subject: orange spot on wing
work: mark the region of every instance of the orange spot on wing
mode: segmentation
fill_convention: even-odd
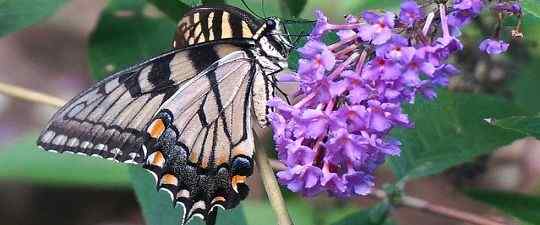
[[[155,119],[150,125],[147,130],[147,132],[151,137],[156,139],[159,138],[164,131],[165,129],[165,125],[162,119]]]
[[[161,168],[163,168],[165,161],[165,159],[161,151],[157,151],[154,153],[154,157],[151,163],[153,165],[157,166]]]
[[[246,176],[234,175],[236,176],[233,176],[231,180],[232,182],[232,186],[234,191],[238,193],[238,184],[242,183],[246,183],[245,182],[247,178]]]
[[[165,174],[161,179],[161,183],[164,184],[172,185],[177,186],[178,184],[178,180],[174,175],[170,174]]]

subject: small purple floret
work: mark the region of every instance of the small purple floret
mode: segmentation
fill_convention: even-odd
[[[482,41],[479,46],[480,50],[492,55],[495,54],[500,54],[507,51],[509,44],[501,40],[494,40],[489,38]]]
[[[412,27],[415,23],[424,17],[422,9],[419,6],[415,1],[411,0],[407,1],[404,1],[401,5],[401,9],[399,17],[400,21],[408,27]]]

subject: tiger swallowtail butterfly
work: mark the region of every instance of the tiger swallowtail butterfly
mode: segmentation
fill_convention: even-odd
[[[254,165],[254,143],[252,131],[252,116],[262,128],[267,125],[266,115],[270,109],[266,106],[267,100],[274,96],[275,74],[287,68],[287,57],[292,47],[281,27],[279,19],[275,18],[259,19],[240,9],[230,6],[203,6],[190,9],[179,22],[173,44],[174,49],[156,57],[116,73],[95,84],[72,99],[55,114],[41,134],[37,142],[40,147],[51,152],[70,153],[99,157],[121,162],[141,165],[153,175],[157,187],[168,192],[173,202],[184,206],[183,225],[197,214],[208,224],[214,224],[217,213],[216,207],[231,209],[247,196],[249,189],[245,182],[252,173]]]

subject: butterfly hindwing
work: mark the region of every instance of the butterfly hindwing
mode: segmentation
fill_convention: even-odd
[[[207,222],[214,220],[216,207],[233,208],[247,195],[248,187],[244,182],[253,171],[253,137],[251,131],[251,88],[257,67],[249,53],[231,45],[217,45],[216,47],[199,48],[198,56],[191,57],[200,61],[218,58],[218,66],[206,69],[204,75],[190,81],[189,85],[180,88],[177,93],[164,104],[146,129],[149,139],[146,143],[149,154],[145,167],[154,174],[158,187],[167,190],[173,200],[185,207],[184,222],[196,215],[205,218]]]

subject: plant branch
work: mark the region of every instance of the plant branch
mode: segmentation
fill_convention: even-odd
[[[472,224],[483,225],[505,225],[505,223],[495,221],[485,217],[445,206],[436,204],[423,199],[406,195],[402,195],[400,200],[399,205],[420,210],[428,212],[437,215],[445,216],[445,217],[462,221]],[[386,194],[384,191],[376,189],[378,190],[374,190],[373,195],[377,198],[382,199],[386,198]]]
[[[264,187],[268,196],[269,201],[276,215],[277,219],[278,225],[293,225],[290,217],[288,213],[286,205],[272,168],[271,163],[276,161],[274,160],[269,160],[267,156],[264,147],[263,149],[259,143],[257,150],[255,153],[255,159],[259,169]],[[253,139],[258,140],[257,136],[254,131],[255,138]]]
[[[28,101],[36,103],[44,104],[58,108],[64,105],[66,102],[65,100],[52,96],[34,91],[24,88],[13,85],[0,82],[0,93],[8,96]]]
[[[402,195],[400,200],[399,205],[410,208],[428,212],[437,215],[466,222],[471,224],[482,225],[506,225],[506,224],[486,218],[482,216],[467,212],[445,206],[439,205],[420,198],[415,197],[406,195]],[[382,200],[387,198],[386,193],[382,190],[378,189],[374,189],[371,195],[374,197]],[[270,164],[271,164],[274,170],[278,171],[282,170],[286,168],[284,164],[277,160],[271,160]]]

